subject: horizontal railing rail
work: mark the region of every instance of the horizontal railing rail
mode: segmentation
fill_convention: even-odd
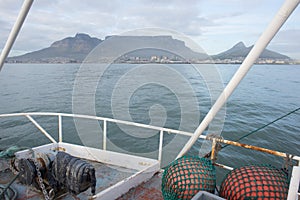
[[[158,156],[158,160],[160,163],[162,159],[163,143],[164,133],[173,134],[178,134],[187,136],[191,137],[194,133],[161,127],[139,123],[103,117],[87,115],[79,114],[58,113],[48,112],[30,112],[26,113],[18,113],[4,114],[0,114],[0,118],[9,117],[21,117],[23,116],[29,119],[52,143],[57,143],[57,141],[36,121],[31,116],[54,116],[58,117],[58,143],[63,141],[63,134],[62,130],[63,125],[62,121],[62,117],[78,118],[83,119],[88,119],[95,120],[103,122],[103,150],[106,150],[107,138],[107,122],[117,123],[142,128],[155,130],[159,131],[159,143]],[[232,141],[218,138],[213,138],[210,136],[200,135],[199,138],[200,139],[213,141],[213,144],[217,142],[231,145],[249,149],[266,153],[282,157],[289,157],[294,160],[298,161],[298,165],[300,166],[300,156],[292,156],[286,153],[281,152],[267,149],[265,148],[254,146]],[[234,168],[216,163],[217,166],[227,169],[231,170]],[[214,149],[212,149],[212,154],[214,153]]]
[[[26,113],[16,113],[4,114],[0,114],[0,118],[7,117],[21,117],[23,116],[28,118],[52,143],[57,143],[57,141],[40,125],[30,116],[54,116],[58,117],[58,141],[62,143],[63,139],[62,127],[63,127],[62,121],[62,117],[78,118],[83,119],[89,119],[93,120],[102,121],[103,123],[103,150],[106,150],[107,140],[107,122],[117,123],[142,128],[156,130],[160,132],[159,142],[158,157],[158,161],[161,163],[163,147],[163,139],[164,133],[166,133],[170,134],[170,133],[183,135],[192,137],[193,133],[167,128],[150,125],[122,120],[115,119],[103,117],[87,115],[79,114],[58,113],[48,112],[30,112]],[[201,136],[200,138],[205,139],[205,136]]]

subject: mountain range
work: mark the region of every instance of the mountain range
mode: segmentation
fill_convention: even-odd
[[[68,37],[56,42],[52,43],[51,46],[40,50],[13,57],[10,57],[6,60],[9,62],[33,63],[49,63],[53,62],[55,63],[60,62],[64,63],[65,62],[82,62],[83,60],[88,54],[92,49],[102,42],[102,40],[90,36],[86,34],[76,34],[75,37]]]
[[[215,59],[233,59],[244,58],[250,51],[253,47],[253,45],[247,48],[243,42],[240,42],[238,43],[228,50],[216,55],[213,55],[212,58]],[[288,56],[272,51],[271,50],[265,49],[260,56],[261,59],[290,59]]]
[[[101,43],[106,40],[110,40],[109,47],[103,53],[102,57],[107,56],[117,48],[128,45],[134,47],[134,44],[141,44],[150,47],[150,48],[139,49],[129,52],[116,59],[115,62],[127,62],[131,63],[144,62],[167,62],[171,63],[192,62],[207,62],[207,60],[216,61],[222,63],[230,61],[237,62],[242,62],[253,46],[247,47],[241,41],[228,50],[216,55],[209,55],[202,53],[198,53],[187,47],[183,41],[175,39],[170,36],[108,36],[103,40],[93,37],[91,37],[87,34],[79,33],[72,37],[68,37],[53,43],[49,47],[22,55],[8,58],[6,62],[21,63],[81,63],[91,51]],[[261,53],[260,60],[269,60],[276,61],[280,60],[289,62],[293,60],[285,55],[266,49]],[[163,46],[164,49],[151,48],[152,46]]]

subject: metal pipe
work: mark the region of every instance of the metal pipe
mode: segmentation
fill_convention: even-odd
[[[136,123],[123,121],[119,120],[115,120],[110,118],[99,117],[95,116],[72,114],[62,113],[40,112],[31,112],[27,113],[20,113],[4,114],[0,114],[0,118],[8,117],[12,117],[25,116],[30,119],[33,120],[32,116],[54,116],[69,117],[73,118],[90,119],[101,121],[103,121],[104,126],[103,127],[103,132],[107,131],[107,122],[122,123],[129,125],[145,128],[149,128],[155,130],[160,130],[160,140],[163,141],[163,137],[162,137],[164,132],[178,134],[186,136],[187,135],[191,136],[193,134],[192,133],[181,131],[159,127],[153,126],[148,126],[146,127],[142,126],[143,124]],[[221,139],[222,138],[216,138],[216,141],[221,143],[228,144],[245,148],[251,147],[251,149],[260,151],[260,150],[267,153],[271,152],[275,152],[277,151],[270,150],[263,148],[245,144],[233,141]],[[213,140],[213,137],[209,136],[201,135],[200,134],[199,139],[209,140]],[[273,155],[277,155],[282,157],[286,157],[288,155],[282,152],[278,152]],[[300,167],[300,156],[293,156],[292,159],[298,161]],[[105,138],[107,133],[104,133]],[[159,144],[162,146],[163,144],[164,143]]]
[[[21,10],[14,25],[12,29],[5,45],[0,56],[0,72],[6,59],[12,47],[13,43],[14,43],[19,32],[29,11],[31,6],[33,2],[33,0],[24,0]]]
[[[181,131],[173,129],[159,127],[157,126],[148,125],[139,123],[120,120],[109,118],[93,116],[88,115],[76,114],[61,113],[43,112],[29,112],[27,113],[16,113],[4,114],[0,114],[0,118],[5,117],[9,117],[24,116],[28,115],[33,116],[39,116],[37,115],[44,116],[56,116],[60,115],[63,117],[69,117],[86,119],[90,119],[102,121],[106,120],[107,122],[120,123],[126,125],[135,126],[148,129],[158,130],[158,131],[162,130],[167,133],[182,134],[180,135],[191,136],[194,134],[190,132]],[[200,137],[201,139],[205,139],[206,136],[201,135]]]
[[[163,135],[164,133],[162,129],[160,132],[159,146],[158,159],[158,160],[161,166],[162,157],[163,143]]]
[[[213,138],[212,140],[212,144],[211,159],[214,164],[216,160],[216,147],[217,143],[216,138]]]
[[[300,177],[300,166],[294,166],[293,169],[291,178],[290,182],[289,191],[288,195],[287,200],[294,200],[298,199],[298,194],[296,193],[298,193]]]
[[[103,120],[103,150],[106,150],[107,146],[107,120]]]
[[[221,139],[216,139],[218,138],[212,140],[215,140],[217,142],[223,143],[235,146],[242,147],[247,149],[251,149],[253,150],[262,152],[278,156],[283,157],[287,157],[288,155],[288,154],[281,152],[268,149],[264,148],[251,145],[246,144],[233,141]]]
[[[27,115],[25,116],[41,131],[51,142],[56,143],[57,143],[55,139],[43,128],[37,123],[38,122],[34,120],[31,116]]]
[[[247,73],[263,51],[293,11],[299,4],[300,0],[286,0],[278,12],[269,25],[255,44],[237,71],[223,91],[217,100],[196,130],[193,135],[186,144],[178,155],[177,158],[181,157],[189,151],[189,150],[197,140],[210,123],[221,108]]]
[[[60,115],[58,115],[58,130],[59,138],[59,142],[62,142],[63,139],[62,134],[62,116]]]
[[[220,168],[221,168],[232,171],[234,168],[228,166],[218,163],[216,163],[212,164]]]

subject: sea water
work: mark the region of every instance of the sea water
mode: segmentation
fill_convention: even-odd
[[[95,68],[87,68],[88,73],[83,73],[81,64],[5,64],[0,74],[0,113],[35,112],[52,112],[90,114],[154,125],[194,132],[197,126],[205,116],[220,92],[220,87],[225,87],[240,65],[213,65],[220,75],[212,80],[203,73],[186,64],[168,65],[170,72],[166,74],[154,65],[128,64],[116,64],[102,72],[98,72],[99,66]],[[217,124],[216,129],[207,129],[204,134],[214,133],[228,140],[236,140],[293,110],[300,107],[300,65],[254,65],[250,71],[229,99]],[[240,142],[285,152],[300,156],[300,110],[244,138]],[[159,132],[132,128],[113,123],[108,123],[108,148],[122,152],[153,157],[157,156]],[[24,117],[0,119],[0,149],[5,149],[13,145],[24,147],[31,147],[49,142],[31,122]],[[63,117],[63,137],[64,141],[95,147],[102,148],[102,141],[101,130],[92,130],[95,124],[88,120],[81,120],[78,125],[73,119]],[[284,159],[235,147],[225,147],[218,155],[218,161],[236,167],[247,164],[271,164],[281,168]],[[185,136],[176,137],[172,134],[164,134],[164,165],[174,158],[189,138]],[[58,138],[57,117],[34,117],[54,138]],[[198,156],[203,154],[203,143],[200,139],[193,147],[189,154]],[[151,68],[157,70],[153,73],[147,69]],[[103,123],[99,122],[98,127],[103,128]],[[183,88],[184,83],[189,86]],[[171,78],[175,76],[180,78]]]

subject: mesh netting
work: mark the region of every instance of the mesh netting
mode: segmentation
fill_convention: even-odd
[[[239,168],[235,169],[228,174],[222,182],[220,191],[220,195],[224,198],[232,200],[243,199],[286,199],[288,192],[288,180],[287,176],[283,171],[271,166],[246,166]]]
[[[214,192],[215,187],[216,183],[216,178],[215,169],[210,160],[205,158],[191,157],[184,156],[174,161],[167,166],[163,174],[162,181],[162,193],[165,200],[186,199],[190,199],[196,194],[200,191]]]

